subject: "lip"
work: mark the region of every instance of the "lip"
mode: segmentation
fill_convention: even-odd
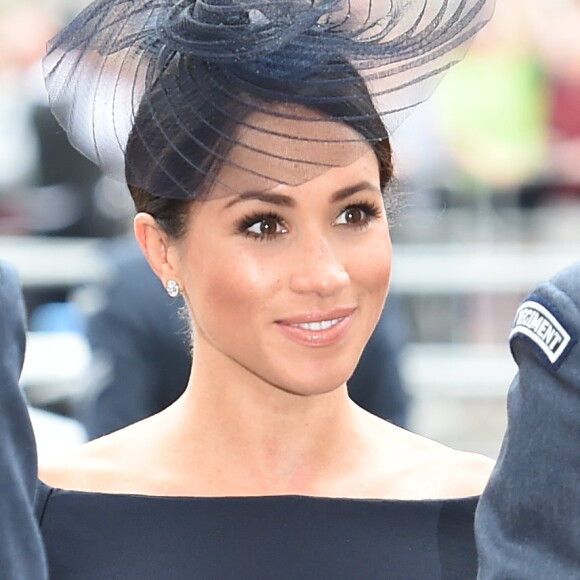
[[[337,308],[326,311],[314,311],[276,321],[277,325],[284,334],[286,336],[295,342],[304,345],[314,347],[320,347],[333,345],[342,339],[348,331],[352,323],[355,308],[350,307],[348,308]],[[324,321],[335,321],[331,327],[313,330],[301,327],[300,325],[326,322]]]

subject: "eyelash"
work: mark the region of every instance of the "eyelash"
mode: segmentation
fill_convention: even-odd
[[[284,219],[278,214],[274,212],[257,212],[241,219],[237,226],[237,231],[242,234],[252,239],[260,241],[272,239],[278,235],[278,233],[264,234],[258,234],[254,232],[250,232],[249,228],[265,220],[270,219],[285,227]],[[337,217],[349,210],[361,210],[365,215],[360,224],[340,224],[353,228],[362,229],[369,225],[370,222],[380,216],[381,212],[379,208],[376,204],[367,202],[362,202],[358,203],[351,203],[340,211]]]
[[[273,212],[258,212],[253,214],[252,214],[245,217],[240,220],[237,226],[237,231],[252,239],[259,240],[265,240],[273,238],[277,235],[276,233],[260,235],[249,231],[249,228],[259,223],[268,219],[273,220],[279,224],[284,224],[283,218],[279,215]]]
[[[361,223],[359,224],[350,224],[350,227],[360,228],[364,228],[372,221],[380,217],[381,213],[380,209],[375,203],[367,202],[360,202],[356,203],[350,204],[342,210],[339,214],[340,215],[344,214],[347,210],[361,210],[365,215]]]

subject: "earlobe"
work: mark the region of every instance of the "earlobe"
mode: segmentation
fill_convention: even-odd
[[[168,258],[169,248],[169,240],[167,235],[161,228],[152,215],[141,212],[136,215],[134,219],[134,231],[135,237],[140,247],[152,269],[164,284],[168,279],[176,277],[176,273]]]

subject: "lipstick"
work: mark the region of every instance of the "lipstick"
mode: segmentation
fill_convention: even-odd
[[[310,312],[276,321],[276,323],[285,336],[299,344],[314,347],[321,347],[333,345],[342,339],[348,331],[352,323],[355,308],[337,308],[324,312]]]

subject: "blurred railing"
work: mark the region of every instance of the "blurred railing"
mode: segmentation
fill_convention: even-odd
[[[549,277],[559,269],[580,258],[580,245],[562,244],[523,244],[512,243],[484,244],[478,243],[410,244],[404,243],[395,246],[393,262],[392,289],[405,294],[467,294],[514,293],[526,292],[538,282]],[[72,287],[100,280],[107,272],[106,258],[99,250],[101,243],[98,239],[89,239],[0,236],[0,258],[16,264],[23,287]]]

